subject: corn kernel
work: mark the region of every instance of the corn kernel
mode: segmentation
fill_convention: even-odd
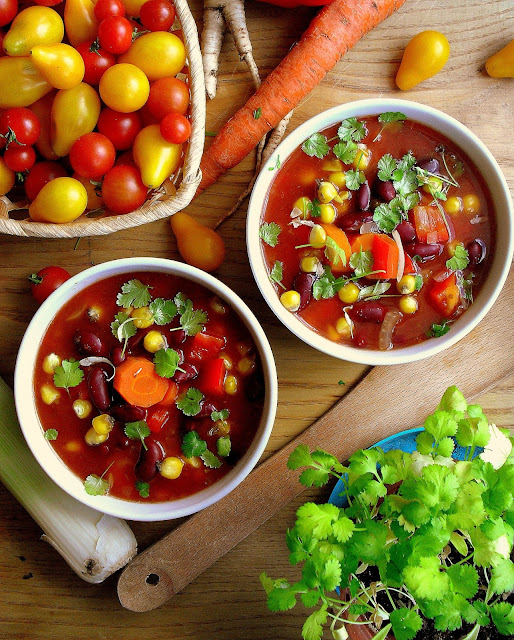
[[[317,191],[318,199],[322,204],[326,204],[332,201],[338,195],[338,191],[334,185],[330,182],[326,181],[322,181],[319,185]]]
[[[448,198],[443,203],[443,207],[446,212],[451,215],[456,215],[461,211],[463,207],[463,203],[460,197],[453,196]]]
[[[143,345],[146,351],[150,353],[155,353],[160,350],[166,348],[167,344],[165,337],[158,331],[154,330],[148,332],[145,336],[143,341]]]
[[[60,392],[56,388],[49,384],[43,384],[40,390],[41,397],[44,403],[48,405],[52,404],[58,400],[60,396]]]
[[[68,452],[73,453],[77,453],[82,450],[82,445],[79,441],[75,440],[71,440],[65,444],[65,448]]]
[[[301,300],[300,294],[294,290],[290,290],[283,293],[280,297],[280,301],[284,307],[288,310],[292,312],[296,312],[299,308]]]
[[[42,366],[44,372],[53,375],[55,372],[55,368],[61,364],[61,359],[58,355],[54,353],[50,353],[44,358]]]
[[[92,426],[87,432],[84,438],[87,445],[94,446],[101,444],[107,440],[110,434],[98,434]]]
[[[336,158],[329,159],[325,159],[322,164],[322,170],[332,172],[336,172],[341,171],[343,166],[342,161]]]
[[[203,463],[200,457],[194,456],[195,457],[187,458],[186,457],[185,461],[188,465],[189,464],[195,468],[199,468],[201,467]]]
[[[360,289],[354,282],[348,282],[338,291],[338,296],[341,301],[346,304],[352,304],[358,300]]]
[[[371,158],[371,151],[364,143],[360,143],[357,145],[358,149],[355,158],[352,163],[354,168],[358,170],[365,170],[368,166],[370,162]]]
[[[154,317],[149,308],[145,306],[133,310],[131,316],[134,322],[133,323],[136,328],[141,329],[147,328],[154,323]]]
[[[416,289],[416,281],[415,276],[411,275],[404,275],[396,285],[397,291],[401,294],[408,294],[413,293]]]
[[[459,246],[464,247],[463,243],[457,240],[452,240],[447,246],[447,252],[450,258],[454,256],[456,251],[456,247]]]
[[[309,235],[309,243],[312,247],[317,248],[321,248],[325,246],[327,236],[326,232],[321,225],[315,224],[312,228]]]
[[[224,385],[225,392],[229,395],[234,395],[237,393],[238,387],[238,381],[236,377],[232,375],[228,375],[225,380]]]
[[[228,421],[224,420],[219,420],[214,423],[214,425],[217,433],[221,435],[226,435],[231,432],[230,431],[230,424]]]
[[[345,317],[340,317],[336,322],[336,330],[339,336],[346,337],[351,337],[351,328],[348,322]]]
[[[400,298],[399,303],[399,307],[401,312],[407,314],[414,314],[418,308],[418,304],[417,299],[413,296],[409,295],[405,295]]]
[[[225,353],[222,353],[218,356],[224,360],[225,369],[228,370],[232,369],[233,365],[233,362],[229,355]]]
[[[250,356],[244,356],[239,362],[237,366],[238,371],[243,374],[247,374],[254,370],[255,366],[255,358]]]
[[[422,186],[422,190],[429,194],[435,191],[442,191],[442,183],[441,179],[436,176],[428,176],[428,182]]]
[[[107,414],[102,414],[92,419],[92,427],[98,435],[108,435],[114,426],[114,418]]]
[[[315,273],[320,263],[319,259],[315,256],[306,256],[301,259],[300,266],[301,270],[307,273]]]
[[[102,310],[100,307],[96,306],[92,305],[94,306],[89,307],[87,311],[87,314],[90,321],[94,322],[98,322],[100,319],[102,314]]]
[[[474,194],[469,194],[464,196],[462,200],[463,206],[463,211],[467,214],[473,214],[477,213],[480,209],[480,202],[478,197]]]
[[[307,196],[302,196],[296,200],[293,207],[300,210],[304,219],[309,213],[311,206],[311,201]]]
[[[223,302],[217,297],[214,297],[211,301],[210,305],[213,310],[217,313],[221,315],[225,314],[227,309]]]
[[[350,192],[347,190],[343,190],[339,192],[339,193],[333,200],[333,202],[335,202],[339,204],[344,204],[349,200],[350,196]]]
[[[337,172],[333,172],[328,176],[328,180],[334,184],[338,189],[342,189],[346,184],[346,176],[345,172],[341,171],[335,171]]]
[[[330,340],[334,342],[338,342],[341,338],[341,335],[337,333],[336,328],[332,325],[331,324],[325,327],[326,334],[326,337]]]
[[[92,404],[88,400],[82,399],[76,399],[73,403],[72,408],[78,418],[83,419],[88,417],[92,410]]]
[[[178,458],[173,456],[168,457],[164,458],[160,465],[159,471],[161,475],[165,478],[170,479],[174,479],[178,478],[181,474],[184,464],[182,460]]]
[[[320,221],[326,224],[332,224],[336,218],[336,211],[333,205],[329,203],[330,204],[320,204]]]

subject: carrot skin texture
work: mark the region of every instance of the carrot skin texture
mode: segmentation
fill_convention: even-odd
[[[247,102],[222,128],[204,154],[201,163],[202,179],[196,194],[203,191],[228,170],[236,165],[248,155],[263,136],[276,126],[284,116],[297,106],[300,101],[317,85],[347,51],[353,47],[363,36],[389,16],[403,4],[406,0],[336,0],[319,11],[299,41],[276,68],[267,77],[256,92]],[[261,108],[261,116],[256,119],[253,112]]]

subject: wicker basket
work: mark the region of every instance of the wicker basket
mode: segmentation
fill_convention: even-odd
[[[190,73],[191,111],[192,130],[185,156],[184,164],[176,175],[165,183],[163,193],[156,193],[139,209],[127,214],[95,218],[83,215],[73,222],[61,224],[38,222],[27,219],[21,220],[10,218],[10,212],[19,211],[23,208],[23,203],[11,203],[5,196],[0,199],[0,233],[28,237],[67,238],[97,235],[104,235],[168,217],[185,208],[193,198],[201,178],[199,167],[204,145],[206,104],[202,57],[199,44],[197,27],[186,0],[174,0],[176,11],[183,33]]]

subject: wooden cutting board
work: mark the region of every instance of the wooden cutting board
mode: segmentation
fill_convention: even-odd
[[[501,295],[485,319],[465,338],[443,354],[412,364],[373,368],[356,387],[339,401],[323,416],[287,445],[259,466],[233,491],[220,502],[194,515],[133,560],[121,574],[118,584],[118,594],[121,604],[132,611],[148,611],[160,606],[304,490],[298,481],[298,471],[288,471],[286,464],[290,452],[300,443],[328,450],[342,460],[347,459],[356,449],[370,446],[383,438],[408,428],[421,425],[426,415],[434,409],[446,388],[455,383],[469,400],[495,384],[514,370],[514,314],[511,309],[514,302],[514,268],[509,277]]]

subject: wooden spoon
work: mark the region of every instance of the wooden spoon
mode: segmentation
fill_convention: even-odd
[[[300,443],[328,450],[343,461],[357,449],[367,447],[392,434],[422,424],[427,414],[434,410],[447,386],[456,384],[469,400],[499,382],[513,370],[514,336],[514,276],[512,272],[499,298],[485,319],[464,339],[440,355],[407,365],[374,367],[359,384],[310,427],[255,469],[241,484],[221,501],[191,517],[129,563],[121,575],[118,584],[118,595],[122,606],[134,611],[147,611],[160,606],[304,490],[298,480],[298,471],[288,471],[286,464],[290,452]],[[206,543],[198,546],[199,539]]]

